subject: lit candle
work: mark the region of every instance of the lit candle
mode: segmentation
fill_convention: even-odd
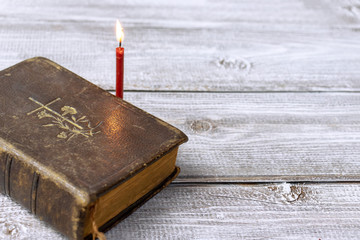
[[[117,19],[116,26],[116,36],[118,43],[119,41],[119,46],[116,50],[116,96],[121,98],[122,99],[123,98],[124,72],[124,50],[121,46],[124,36],[123,28],[121,26],[119,21]]]

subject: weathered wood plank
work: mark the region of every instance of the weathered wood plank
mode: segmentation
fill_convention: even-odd
[[[201,1],[185,0],[171,2],[163,0],[129,1],[105,0],[100,3],[96,0],[18,1],[2,0],[0,6],[0,69],[4,68],[30,57],[41,55],[49,58],[61,64],[105,89],[114,89],[115,69],[114,49],[116,45],[113,29],[116,17],[121,20],[126,31],[125,35],[126,59],[125,67],[126,77],[125,89],[134,90],[254,91],[265,91],[360,90],[360,13],[360,1],[321,0],[315,2],[307,0],[289,0]]]
[[[194,93],[160,93],[126,92],[124,96],[126,100],[178,127],[189,136],[189,142],[180,147],[178,163],[182,171],[177,181],[213,182],[226,181],[236,182],[261,181],[315,181],[360,180],[360,93],[354,93]]]
[[[349,239],[356,239],[360,234],[360,184],[302,184],[298,185],[282,184],[270,185],[171,185],[106,234],[109,239],[230,239]],[[0,237],[18,239],[64,239],[62,237],[24,209],[5,196],[0,195]]]
[[[360,234],[359,226],[360,218],[358,204],[360,200],[359,185],[353,184],[295,185],[284,184],[280,185],[253,185],[205,186],[199,185],[168,188],[162,193],[113,230],[107,234],[111,240],[121,237],[126,239],[257,239],[356,239]]]

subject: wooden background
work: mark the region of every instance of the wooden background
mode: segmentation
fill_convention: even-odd
[[[178,160],[182,172],[176,181],[128,218],[105,235],[111,239],[359,239],[360,233],[360,1],[352,0],[207,0],[150,0],[142,1],[88,0],[22,1],[0,0],[0,69],[6,68],[22,60],[36,56],[47,57],[105,89],[113,92],[115,84],[115,50],[116,44],[114,28],[116,18],[120,19],[125,30],[124,46],[126,50],[124,99],[169,122],[184,131],[191,140],[180,148]],[[63,237],[7,197],[0,195],[0,239],[59,239]]]

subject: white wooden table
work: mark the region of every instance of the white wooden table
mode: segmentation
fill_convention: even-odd
[[[113,91],[115,84],[115,46],[114,26],[116,18],[120,19],[125,30],[125,90],[124,99],[167,121],[183,130],[189,137],[190,141],[181,147],[178,159],[182,172],[175,182],[105,235],[110,239],[348,239],[360,238],[360,1],[342,0],[230,0],[220,1],[180,0],[176,1],[158,0],[135,1],[61,0],[50,1],[0,0],[0,70],[35,55],[47,57],[109,91]],[[0,195],[0,239],[59,239],[63,237],[7,197]]]

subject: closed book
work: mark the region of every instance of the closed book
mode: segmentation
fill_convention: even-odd
[[[81,239],[93,236],[101,238],[102,233],[129,214],[172,181],[180,173],[175,163],[179,145],[187,141],[187,137],[180,130],[98,87],[59,65],[45,58],[37,57],[22,62],[0,72],[0,191],[9,196],[70,239]]]

